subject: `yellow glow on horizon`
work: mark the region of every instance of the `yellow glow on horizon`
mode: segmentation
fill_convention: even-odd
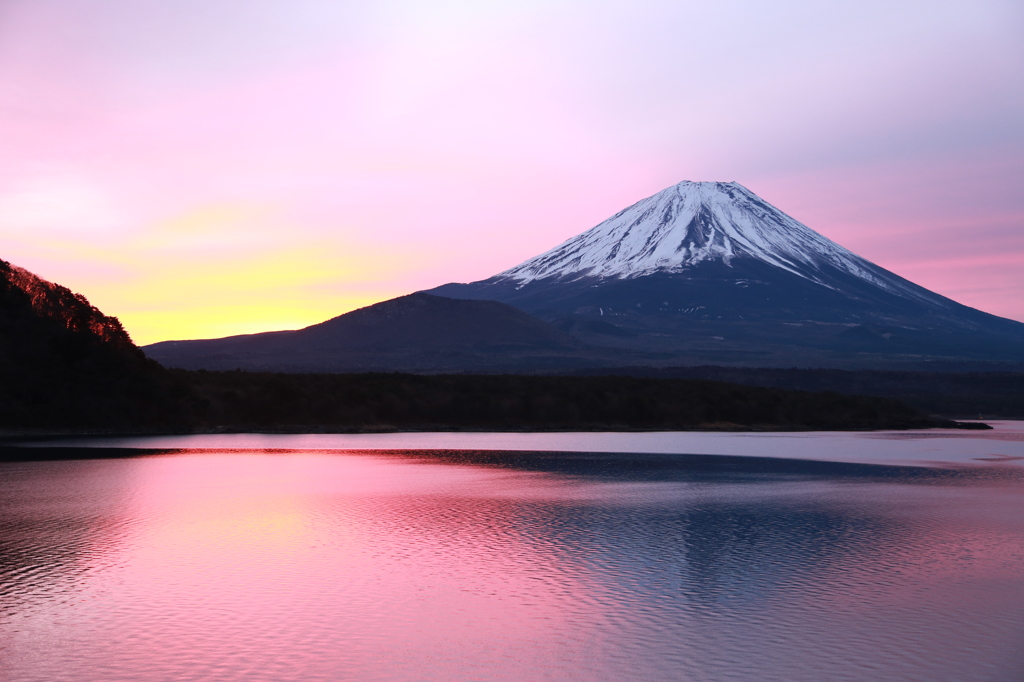
[[[144,345],[159,341],[218,337],[304,327],[405,292],[346,291],[346,284],[356,285],[372,277],[373,263],[370,259],[341,256],[326,249],[316,250],[307,247],[284,250],[273,253],[259,253],[183,270],[172,264],[156,267],[139,277],[131,290],[111,294],[120,300],[110,302],[110,310],[121,310],[119,317],[137,344]]]
[[[94,265],[86,275],[70,280],[47,273],[39,273],[84,295],[104,313],[117,316],[138,346],[162,341],[207,338],[301,328],[410,291],[396,291],[395,277],[411,263],[412,255],[398,256],[363,245],[344,242],[344,229],[335,234],[307,230],[287,222],[270,207],[238,205],[206,205],[153,225],[111,245],[57,239],[49,245],[47,261],[64,263],[87,261]]]
[[[121,314],[119,318],[137,345],[145,345],[161,341],[213,338],[262,332],[298,329],[327,320],[350,311],[400,294],[386,295],[380,296],[350,297],[335,297],[322,301],[280,301],[269,304],[245,304],[200,306],[171,310],[138,311]]]

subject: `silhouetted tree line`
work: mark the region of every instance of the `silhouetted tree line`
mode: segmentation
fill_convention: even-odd
[[[701,379],[746,385],[817,392],[832,391],[848,395],[862,395],[892,398],[930,414],[940,414],[958,418],[974,417],[1016,419],[1024,418],[1024,371],[993,371],[979,372],[860,370],[697,366],[660,368],[644,367],[627,367],[612,369],[579,370],[573,374],[582,376],[607,375],[695,379]]]
[[[508,375],[424,375],[376,373],[342,375],[188,371],[174,370],[171,375],[190,388],[190,410],[205,427],[295,430],[428,429],[679,429],[733,425],[749,427],[811,429],[904,428],[932,426],[937,423],[914,409],[894,400],[732,385],[713,381],[622,377],[564,377]]]
[[[501,375],[321,374],[289,374],[166,370],[136,352],[128,352],[54,329],[48,334],[33,333],[33,343],[25,347],[9,343],[12,334],[3,334],[0,403],[0,425],[21,428],[96,428],[132,430],[199,430],[222,429],[302,431],[391,429],[681,429],[732,425],[750,427],[808,429],[908,428],[934,426],[936,422],[917,410],[892,399],[745,386],[705,380],[641,378],[624,376],[574,377]]]

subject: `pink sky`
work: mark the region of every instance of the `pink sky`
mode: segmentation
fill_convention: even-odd
[[[447,282],[477,280],[504,270],[592,226],[620,209],[679,180],[734,180],[844,246],[930,289],[993,313],[1024,321],[1024,12],[1014,0],[868,2],[534,2],[384,1],[372,4],[319,0],[179,0],[173,3],[128,3],[117,0],[7,0],[0,11],[0,257],[77,290],[123,321],[138,343],[304,326],[370,303]]]

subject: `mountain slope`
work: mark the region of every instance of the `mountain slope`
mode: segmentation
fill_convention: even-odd
[[[1024,325],[966,307],[906,280],[850,252],[788,216],[736,183],[682,182],[629,207],[599,225],[534,258],[481,282],[443,285],[429,292],[449,297],[500,300],[543,318],[589,343],[637,350],[675,353],[677,361],[848,366],[888,366],[949,360],[1024,362]]]
[[[205,340],[163,342],[143,347],[148,356],[167,366],[190,369],[239,369],[294,372],[389,371],[459,371],[471,369],[488,370],[518,366],[559,365],[581,349],[581,344],[571,336],[511,306],[499,302],[458,300],[418,293],[378,303],[297,331],[272,332]]]

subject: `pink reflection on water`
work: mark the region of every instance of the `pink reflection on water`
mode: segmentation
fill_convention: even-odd
[[[145,660],[155,657],[186,667],[194,664],[235,666],[234,656],[257,658],[274,668],[346,675],[346,679],[372,679],[383,656],[390,670],[415,669],[431,659],[443,660],[472,651],[483,660],[509,656],[517,665],[546,666],[530,643],[554,640],[570,619],[602,620],[593,599],[596,585],[563,565],[570,558],[523,532],[521,507],[513,493],[524,477],[546,488],[572,487],[543,474],[511,475],[506,471],[469,467],[438,466],[392,457],[383,465],[379,456],[278,455],[150,457],[134,468],[135,508],[126,512],[139,520],[123,553],[122,604],[108,607],[122,610],[133,602],[145,608],[128,614],[104,635],[123,657]],[[599,647],[598,632],[594,642],[573,642],[572,649]],[[551,576],[573,577],[552,582]],[[499,493],[489,500],[484,491]]]
[[[951,485],[936,478],[913,484],[879,475],[876,479],[723,476],[646,480],[578,468],[555,474],[487,456],[469,460],[428,452],[267,452],[189,453],[104,462],[31,463],[0,471],[0,530],[34,517],[38,524],[14,543],[0,534],[9,558],[0,577],[0,646],[14,681],[108,680],[641,679],[1003,679],[1024,667],[1017,654],[1024,609],[1024,497],[1015,485]],[[45,574],[32,573],[49,555],[62,563]]]

